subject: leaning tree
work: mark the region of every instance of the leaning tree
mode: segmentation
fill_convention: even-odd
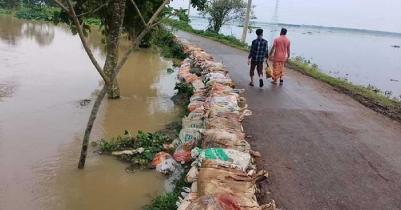
[[[75,1],[69,0],[65,0],[65,3],[58,0],[53,0],[55,4],[59,6],[62,11],[55,20],[62,20],[70,25],[73,32],[79,35],[82,44],[92,64],[104,81],[104,85],[98,95],[93,106],[85,131],[81,151],[78,168],[83,169],[85,164],[90,135],[100,106],[107,93],[111,98],[115,98],[119,96],[116,78],[118,74],[132,52],[134,52],[141,41],[153,28],[161,22],[158,18],[163,11],[170,0],[159,0],[152,1],[152,8],[148,7],[144,16],[141,11],[139,5],[147,4],[147,0],[109,0],[105,1],[89,0],[79,0]],[[99,17],[101,20],[106,40],[106,59],[105,64],[102,69],[97,60],[94,56],[89,46],[85,35],[89,32],[90,28],[85,19],[86,16]],[[135,32],[135,36],[132,40],[131,46],[120,59],[118,56],[119,42],[120,37],[123,30],[132,30],[136,26],[128,27],[124,27],[124,22],[127,17],[136,18],[140,20],[141,28],[140,32]],[[136,1],[144,3],[142,4],[137,4]],[[149,11],[157,7],[156,9],[152,12]],[[132,8],[132,12],[126,8]]]

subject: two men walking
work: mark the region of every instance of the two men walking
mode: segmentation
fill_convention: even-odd
[[[268,67],[268,60],[273,61],[273,68],[272,83],[277,85],[277,80],[280,79],[280,84],[283,84],[284,68],[285,62],[289,59],[290,55],[290,40],[286,37],[287,29],[283,28],[281,30],[280,37],[275,39],[270,53],[268,51],[268,43],[263,37],[263,30],[261,29],[256,30],[257,38],[252,43],[251,49],[250,53],[248,57],[248,65],[251,65],[250,71],[250,75],[251,81],[249,85],[254,86],[254,72],[255,68],[257,69],[259,78],[259,86],[263,88],[263,66],[264,60]]]

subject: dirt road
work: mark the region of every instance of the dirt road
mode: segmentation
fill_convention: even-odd
[[[392,210],[401,209],[401,125],[386,118],[363,106],[348,96],[337,92],[330,86],[291,70],[286,70],[285,84],[281,86],[268,83],[263,89],[248,86],[249,80],[248,76],[247,53],[231,48],[210,40],[178,31],[178,35],[201,47],[214,56],[215,60],[224,62],[238,87],[247,89],[245,95],[253,114],[244,124],[245,132],[252,137],[248,139],[254,149],[261,152],[263,156],[258,162],[259,168],[269,171],[270,178],[268,182],[262,184],[262,192],[260,198],[260,203],[265,203],[274,198],[280,209],[291,210],[300,209],[304,210],[341,209],[357,209],[366,210],[371,209]]]

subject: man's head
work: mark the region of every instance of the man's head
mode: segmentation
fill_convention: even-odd
[[[257,29],[256,32],[257,36],[259,37],[263,37],[263,29]]]
[[[286,28],[282,28],[280,34],[281,35],[286,35],[287,33],[287,29]]]

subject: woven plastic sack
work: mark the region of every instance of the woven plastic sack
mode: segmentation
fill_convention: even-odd
[[[154,158],[151,164],[153,165],[151,166],[156,166],[160,164],[165,160],[173,158],[171,156],[171,155],[165,152],[160,152],[156,154],[155,154]]]
[[[191,96],[190,101],[191,102],[195,101],[204,102],[206,101],[206,97],[201,95],[197,95],[199,96]]]
[[[199,119],[193,119],[186,117],[185,116],[182,120],[182,125],[183,129],[189,128],[193,128],[198,129],[202,128],[204,123],[203,120]]]
[[[188,114],[188,118],[193,119],[203,119],[205,116],[205,112],[202,110],[194,110],[194,111]]]
[[[207,138],[209,139],[204,139],[202,143],[202,149],[215,148],[231,149],[236,150],[242,152],[248,153],[251,151],[250,146],[248,142],[244,140],[231,141],[218,139],[213,139]]]
[[[186,75],[184,78],[185,82],[188,83],[192,83],[194,81],[199,79],[199,77],[194,74],[188,74],[190,75]]]
[[[235,120],[224,118],[214,117],[216,118],[210,118],[205,121],[206,127],[206,129],[222,129],[227,131],[231,133],[236,133],[243,132],[243,128],[241,123],[237,120]]]
[[[234,106],[230,106],[218,104],[213,104],[208,107],[209,112],[217,112],[234,113],[240,115],[241,108],[238,106],[232,107]]]
[[[215,73],[209,73],[205,75],[205,79],[206,78],[209,80],[214,80],[223,79],[227,79],[229,78],[227,74]]]
[[[196,142],[195,140],[190,140],[178,146],[175,151],[173,156],[174,158],[177,162],[182,162],[186,163],[191,161],[192,160],[191,151],[195,146]]]
[[[179,80],[184,80],[184,78],[191,75],[192,74],[188,71],[190,70],[182,70],[178,72],[177,77]]]
[[[211,87],[215,84],[220,84],[229,86],[233,88],[236,86],[234,85],[232,80],[230,79],[218,79],[216,80],[212,80],[206,83],[206,86]]]
[[[187,174],[185,178],[185,181],[189,183],[191,183],[196,182],[197,178],[199,172],[197,167],[196,166],[192,166],[188,173]]]
[[[192,85],[195,89],[196,91],[200,91],[205,88],[205,87],[204,83],[200,80],[199,79],[197,80],[192,81]]]
[[[207,140],[226,141],[230,141],[234,142],[245,139],[245,134],[241,132],[237,133],[231,133],[225,130],[221,129],[209,129],[205,131],[202,130],[202,134],[204,135],[204,139]]]
[[[209,195],[201,197],[196,200],[187,207],[186,210],[241,210],[241,206],[240,205],[235,199],[235,198],[228,194],[217,194],[213,195]]]
[[[212,97],[208,98],[207,102],[211,105],[209,106],[218,105],[222,105],[226,106],[233,107],[240,109],[239,105],[238,107],[238,102],[235,96],[231,95],[226,95],[228,96],[220,96]]]
[[[199,129],[189,128],[184,128],[186,129],[182,129],[179,134],[179,140],[178,145],[180,145],[189,141],[191,141],[193,140],[197,142],[202,138],[201,134]]]
[[[196,157],[196,155],[195,151],[191,151],[192,158],[197,158],[198,165],[201,166],[204,159],[205,160],[217,160],[226,162],[230,164],[236,165],[238,169],[242,169],[244,171],[248,168],[251,163],[251,156],[247,153],[246,153],[231,149],[213,148],[206,149],[202,150],[202,149],[195,148],[197,151],[199,155]]]
[[[188,106],[188,108],[191,112],[198,108],[201,108],[205,106],[206,104],[205,102],[197,101],[192,101]]]
[[[226,75],[228,72],[228,70],[224,68],[212,67],[208,68],[207,68],[206,72],[209,73],[220,73],[224,75]]]

